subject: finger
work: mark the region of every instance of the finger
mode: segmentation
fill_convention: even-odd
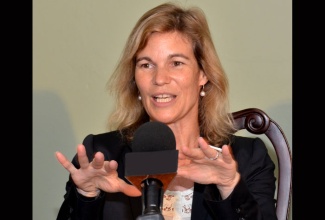
[[[222,148],[222,153],[223,159],[226,163],[230,163],[234,160],[233,159],[231,148],[229,145],[223,145]]]
[[[106,172],[111,172],[112,170],[116,171],[118,167],[118,163],[114,160],[110,160],[112,161],[106,161],[108,162],[104,164],[104,169],[105,167]]]
[[[181,146],[182,153],[187,157],[193,160],[198,160],[204,158],[205,156],[201,149],[199,148],[191,148],[184,146],[182,148]]]
[[[222,154],[218,152],[216,152],[216,150],[211,148],[207,142],[206,142],[204,138],[200,137],[199,136],[198,143],[199,141],[199,145],[206,157],[211,158],[215,158],[217,154],[220,155]]]
[[[78,159],[80,166],[80,168],[84,169],[88,167],[89,166],[89,162],[86,152],[84,145],[80,144],[77,147],[77,153]]]
[[[75,171],[76,169],[72,163],[60,152],[56,151],[58,152],[55,152],[56,157],[57,159],[63,167],[71,173]]]
[[[94,156],[94,158],[91,164],[93,168],[98,169],[102,168],[104,164],[104,156],[102,152],[97,152]]]
[[[207,152],[212,150],[209,146],[209,145],[205,140],[204,138],[200,137],[199,136],[198,141],[199,145],[203,152]]]

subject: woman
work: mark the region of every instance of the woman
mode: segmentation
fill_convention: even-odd
[[[170,183],[164,194],[162,213],[165,219],[192,219],[196,220],[209,219],[276,219],[274,198],[275,190],[274,164],[270,158],[263,142],[257,138],[246,138],[233,135],[235,131],[228,103],[228,81],[214,47],[204,13],[198,8],[184,9],[174,4],[166,3],[149,10],[137,22],[128,39],[120,61],[108,84],[110,91],[115,94],[117,106],[108,123],[114,128],[110,132],[94,135],[88,135],[77,148],[77,153],[71,162],[60,152],[56,152],[57,159],[70,174],[66,187],[65,199],[59,212],[57,219],[89,219],[93,220],[116,219],[135,219],[142,214],[141,193],[138,188],[128,182],[124,174],[124,157],[127,152],[132,152],[132,139],[137,128],[144,123],[150,121],[159,121],[169,126],[175,135],[176,148],[179,152],[177,175]],[[214,149],[208,145],[222,146],[222,154]]]

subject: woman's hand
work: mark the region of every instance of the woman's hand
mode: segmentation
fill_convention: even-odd
[[[189,163],[183,164],[179,163],[177,175],[184,177],[198,183],[205,184],[216,184],[218,188],[223,199],[227,198],[233,190],[240,178],[240,175],[237,170],[237,162],[233,158],[231,151],[231,147],[227,145],[222,145],[222,153],[215,150],[209,147],[208,143],[201,137],[199,137],[198,141],[200,148],[189,148],[185,146],[181,148],[183,154],[189,159]],[[208,158],[215,158],[218,152],[219,156],[213,160]]]
[[[94,156],[93,160],[89,162],[84,145],[80,144],[77,147],[77,152],[78,160],[80,165],[80,169],[77,169],[61,152],[56,152],[56,157],[63,167],[70,172],[72,178],[78,189],[80,189],[86,193],[88,197],[95,197],[98,193],[98,189],[108,192],[121,192],[129,196],[140,196],[141,192],[134,186],[127,183],[123,180],[118,177],[117,169],[118,165],[116,161],[112,160],[110,161],[105,161],[103,153],[97,152]]]

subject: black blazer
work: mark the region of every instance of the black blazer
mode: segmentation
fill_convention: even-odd
[[[229,197],[221,201],[219,192],[215,184],[205,185],[195,183],[194,188],[191,220],[237,220],[241,219],[250,220],[277,220],[275,206],[276,201],[274,198],[276,185],[275,184],[276,179],[274,175],[275,166],[268,153],[265,145],[261,139],[233,136],[232,150],[235,158],[238,163],[238,169],[241,175],[241,179]],[[129,197],[121,193],[106,193],[102,191],[98,197],[94,198],[88,198],[83,196],[78,193],[74,184],[70,177],[66,185],[66,193],[56,220],[133,220],[142,214],[141,197]],[[105,160],[116,160],[118,163],[118,173],[119,177],[127,181],[124,176],[124,154],[132,151],[129,144],[123,140],[118,131],[111,132],[95,135],[90,134],[84,139],[83,143],[86,148],[87,154],[90,160],[97,151],[101,151],[105,156]],[[76,155],[71,162],[78,168],[79,166]]]

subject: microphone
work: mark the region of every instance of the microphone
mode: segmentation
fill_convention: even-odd
[[[166,124],[154,121],[156,122],[148,122],[143,124],[135,131],[132,146],[133,151],[126,154],[125,157],[125,177],[142,192],[142,215],[137,217],[137,220],[162,220],[164,219],[161,213],[163,194],[169,184],[176,175],[177,174],[178,158],[178,150],[176,150],[176,142],[174,134],[170,128]]]

